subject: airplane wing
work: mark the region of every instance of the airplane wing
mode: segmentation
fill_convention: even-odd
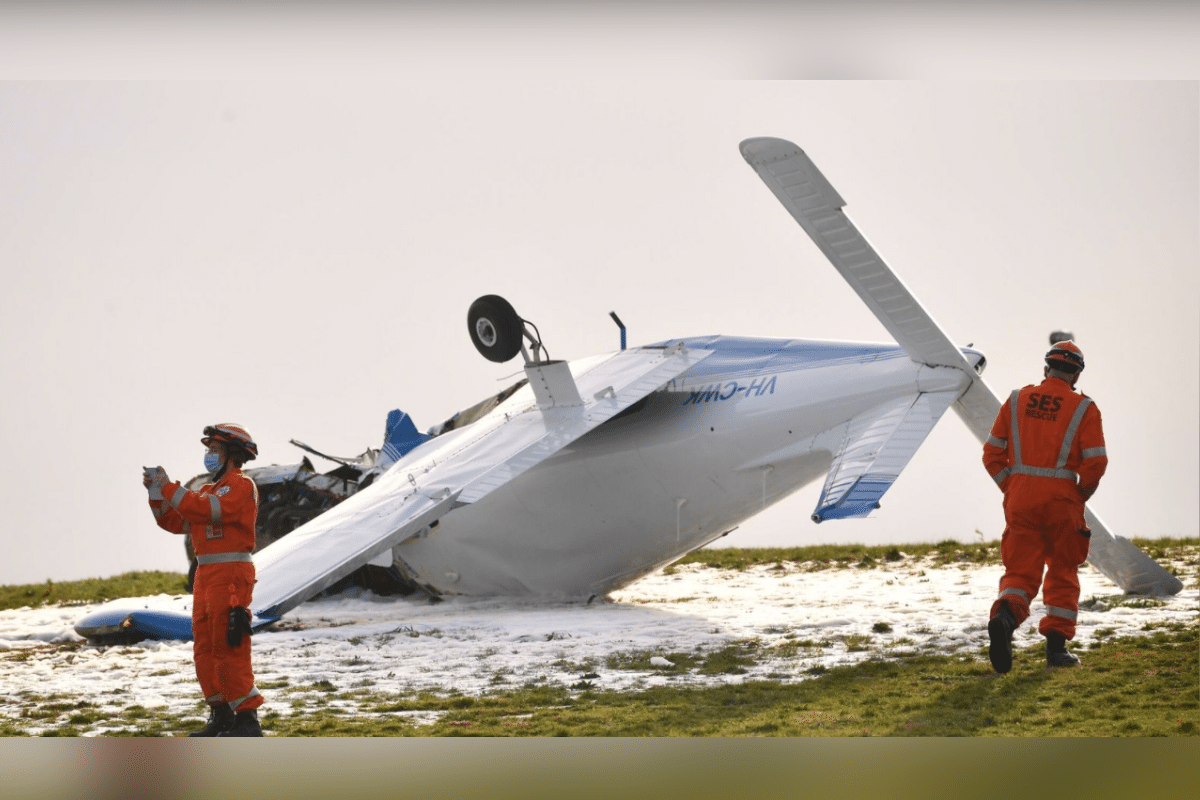
[[[957,395],[956,391],[922,392],[895,404],[882,406],[860,415],[847,423],[843,446],[833,461],[821,496],[811,518],[818,523],[828,519],[864,517],[879,506],[879,500],[896,479]]]
[[[411,538],[425,535],[438,519],[458,507],[475,502],[558,451],[709,356],[712,351],[686,348],[682,343],[668,348],[635,348],[572,362],[534,363],[525,367],[529,382],[480,420],[415,447],[371,484],[338,505],[255,554],[257,581],[253,595],[253,628],[261,628],[391,548]],[[191,639],[191,596],[112,600],[75,624],[76,633],[89,638],[132,632],[159,638]]]
[[[637,348],[569,363],[532,364],[525,368],[530,382],[480,420],[432,440],[410,452],[368,487],[256,554],[257,582],[252,609],[260,621],[271,621],[390,548],[421,534],[442,516],[462,505],[472,503],[555,453],[708,356],[710,351],[675,348]]]
[[[791,141],[766,137],[744,140],[740,147],[744,158],[905,351],[915,361],[929,365],[955,367],[971,377],[971,384],[954,405],[955,411],[981,443],[986,441],[1002,402],[841,209],[846,203],[807,155]],[[1093,533],[1089,563],[1129,594],[1176,594],[1182,589],[1182,582],[1126,539],[1113,535],[1089,508],[1086,516]]]

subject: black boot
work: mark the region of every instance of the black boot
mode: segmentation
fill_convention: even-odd
[[[235,724],[235,714],[228,704],[223,702],[210,706],[210,714],[208,722],[204,729],[190,733],[188,737],[215,737],[228,730]]]
[[[988,624],[988,629],[990,641],[989,656],[992,665],[996,672],[1003,674],[1011,670],[1013,657],[1012,650],[1012,636],[1017,626],[1015,617],[1006,601],[1000,600],[996,615],[991,618]]]
[[[257,711],[253,709],[248,711],[237,712],[233,725],[227,730],[216,735],[223,737],[262,737],[263,733],[257,717]]]
[[[1049,667],[1073,667],[1080,664],[1080,659],[1067,651],[1066,646],[1066,638],[1063,634],[1051,631],[1046,634],[1046,646],[1047,662]]]

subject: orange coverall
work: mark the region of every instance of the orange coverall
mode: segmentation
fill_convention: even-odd
[[[1005,571],[989,616],[996,616],[1001,598],[1007,601],[1018,626],[1030,616],[1030,603],[1044,582],[1044,601],[1048,611],[1039,624],[1039,633],[1058,632],[1070,640],[1075,633],[1080,587],[1076,570],[1087,560],[1091,533],[1084,520],[1085,501],[1094,493],[1108,465],[1100,412],[1093,402],[1059,377],[1048,377],[1039,385],[1030,385],[1012,393],[999,412],[983,450],[983,464],[1003,492],[1006,526],[1000,546]]]
[[[249,560],[224,563],[201,563],[197,569],[193,586],[193,648],[196,673],[207,703],[214,706],[226,702],[235,712],[255,709],[264,702],[254,683],[251,662],[250,636],[243,636],[241,644],[235,648],[228,646],[227,635],[231,608],[238,606],[249,608],[256,579],[254,565]],[[174,482],[162,486],[163,501],[149,501],[159,527],[176,534],[189,534],[196,558],[229,554],[249,554],[254,550],[258,500],[257,486],[233,464],[216,484],[206,484],[193,493]]]

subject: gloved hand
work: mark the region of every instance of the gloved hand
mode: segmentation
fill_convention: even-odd
[[[169,478],[161,466],[155,467],[143,467],[143,485],[149,490],[149,499],[159,501],[163,500],[162,486],[169,482]]]

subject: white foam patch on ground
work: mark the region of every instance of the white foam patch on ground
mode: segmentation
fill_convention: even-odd
[[[410,598],[382,598],[360,589],[306,603],[287,615],[279,629],[261,632],[253,639],[255,676],[271,709],[286,715],[304,711],[308,701],[318,697],[351,713],[363,713],[374,702],[332,698],[334,694],[408,695],[422,690],[476,695],[533,684],[629,691],[656,685],[705,686],[761,679],[789,682],[809,679],[822,668],[925,651],[956,654],[986,663],[986,618],[1002,568],[965,562],[936,567],[931,560],[907,559],[865,567],[807,572],[793,563],[736,571],[687,565],[648,577],[602,601],[569,603],[504,599],[452,598],[439,603]],[[86,702],[118,719],[134,704],[200,719],[204,716],[192,666],[190,642],[148,641],[128,646],[97,647],[81,643],[72,626],[97,605],[0,611],[0,716],[16,722],[32,702]],[[1193,547],[1192,562],[1178,564],[1186,575],[1184,591],[1174,597],[1140,598],[1127,596],[1090,566],[1081,569],[1081,610],[1074,650],[1086,663],[1088,645],[1102,637],[1143,635],[1147,626],[1170,622],[1198,624]],[[624,668],[621,653],[670,658],[672,654],[710,655],[732,643],[757,641],[760,658],[742,674],[703,674],[697,670],[660,667]],[[1018,648],[1042,641],[1035,626],[1043,610],[1038,600],[1034,615],[1015,636]],[[433,721],[435,714],[398,714],[419,723]],[[102,734],[109,728],[88,722],[84,735]],[[23,729],[34,735],[42,730],[33,723]]]

